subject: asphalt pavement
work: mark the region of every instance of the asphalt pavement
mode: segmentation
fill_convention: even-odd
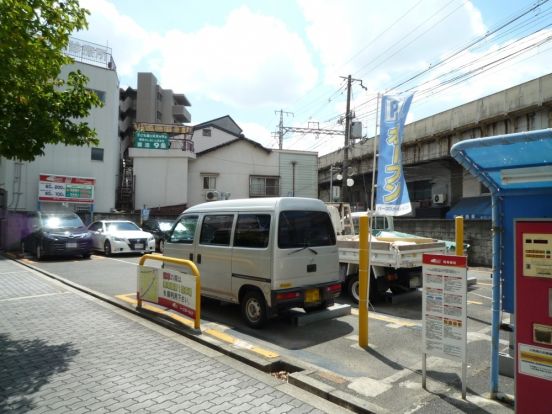
[[[370,316],[370,322],[379,334],[370,334],[368,349],[358,347],[358,335],[349,327],[354,323],[345,319],[318,322],[310,332],[343,332],[338,339],[330,335],[321,344],[334,344],[325,352],[313,353],[306,330],[275,321],[269,330],[270,341],[257,341],[251,345],[252,336],[242,330],[207,321],[202,321],[202,330],[198,332],[168,320],[163,314],[146,312],[145,316],[165,327],[148,325],[149,337],[166,337],[186,347],[200,347],[202,353],[209,356],[215,351],[217,360],[235,368],[243,362],[258,369],[251,371],[252,377],[273,387],[275,391],[295,390],[304,400],[310,409],[338,413],[336,404],[357,412],[430,413],[458,413],[462,412],[503,413],[513,412],[513,404],[489,399],[490,325],[484,321],[472,316],[468,341],[467,399],[461,399],[461,365],[455,362],[428,356],[428,376],[427,391],[421,387],[421,323],[409,314],[391,317],[375,312]],[[33,261],[23,260],[27,268],[8,260],[1,260],[0,266],[0,308],[2,333],[12,334],[9,328],[10,314],[15,311],[9,307],[20,303],[16,311],[20,312],[25,302],[44,301],[37,309],[51,306],[53,311],[44,311],[26,318],[43,319],[46,314],[53,315],[46,320],[55,325],[51,330],[45,327],[40,331],[48,333],[61,329],[55,337],[59,341],[73,343],[73,336],[63,337],[73,331],[56,322],[81,315],[84,320],[78,320],[77,324],[91,325],[86,330],[92,337],[122,335],[107,351],[93,353],[119,356],[116,349],[121,343],[128,344],[130,356],[143,354],[132,347],[137,343],[157,354],[145,363],[138,359],[132,375],[138,376],[138,366],[150,371],[154,360],[174,359],[146,346],[144,342],[137,339],[135,330],[141,331],[147,322],[138,317],[131,298],[125,303],[113,296],[117,292],[128,292],[128,286],[121,285],[114,288],[108,283],[120,270],[114,269],[114,274],[98,273],[85,266],[86,271],[80,273],[75,283],[67,272],[63,277],[51,272],[61,270],[55,262],[44,263],[49,271],[42,270],[49,278],[33,271]],[[34,291],[33,285],[53,284],[51,277],[73,285],[103,300],[90,299],[62,284],[54,284],[63,293],[46,294]],[[243,412],[302,412],[303,407],[292,406],[276,411],[278,407],[258,407],[245,404],[242,408]],[[14,281],[13,273],[23,273],[25,277],[41,282],[26,282],[15,294],[5,287]],[[113,328],[104,313],[133,321],[124,330]],[[500,376],[500,391],[507,396],[513,394],[513,382],[511,378]],[[74,299],[80,297],[77,302],[104,309],[98,314],[88,311],[85,318]],[[98,287],[106,287],[104,295],[82,284],[92,278],[97,279]],[[209,389],[209,378],[192,374],[194,390],[203,383]],[[239,408],[224,407],[217,411],[211,407],[203,412],[239,412]],[[283,346],[282,337],[295,339],[293,346]],[[112,368],[108,373],[121,375],[118,365],[107,364]],[[156,396],[149,398],[156,403],[145,408],[145,412],[152,412],[157,404]],[[179,411],[202,411],[203,405],[198,409],[182,406]],[[101,406],[105,413],[115,411],[111,405]],[[477,295],[470,306],[481,307]],[[0,367],[0,390],[4,385],[2,371]],[[280,380],[270,376],[269,372],[278,372]],[[28,329],[18,321],[17,326],[28,333]],[[168,365],[163,362],[159,366],[165,371]],[[147,399],[148,390],[143,390],[142,396]],[[103,258],[102,268],[106,269],[107,262]],[[113,261],[113,265],[123,265],[120,261]],[[263,353],[259,344],[269,350]],[[479,292],[480,301],[486,300]],[[106,333],[101,332],[106,323]],[[224,312],[231,314],[231,307]],[[134,408],[122,407],[134,412]],[[331,406],[320,405],[320,401]]]

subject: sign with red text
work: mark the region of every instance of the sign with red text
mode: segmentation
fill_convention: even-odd
[[[422,306],[423,328],[423,352],[439,357],[466,362],[467,337],[467,259],[463,256],[458,256],[423,254],[423,289]]]
[[[94,194],[95,178],[90,178],[63,176],[47,174],[40,174],[39,183],[39,194],[38,199],[42,202],[65,202],[78,203],[93,204],[94,200]]]
[[[195,318],[196,314],[196,280],[195,276],[174,270],[162,269],[143,266],[138,266],[138,291],[141,299],[148,302],[155,303],[183,314],[191,318]]]

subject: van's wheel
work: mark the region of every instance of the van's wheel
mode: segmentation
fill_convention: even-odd
[[[38,242],[35,247],[35,257],[37,261],[38,261],[42,260],[43,256],[42,250],[40,245]]]
[[[109,241],[105,241],[104,246],[104,252],[105,256],[110,256],[112,252],[110,243]]]
[[[164,244],[165,244],[163,239],[162,238],[159,242],[159,250],[162,254],[164,251]]]
[[[241,302],[241,311],[246,323],[251,327],[257,329],[261,328],[267,322],[267,308],[265,300],[263,296],[259,291],[249,290],[244,295]]]

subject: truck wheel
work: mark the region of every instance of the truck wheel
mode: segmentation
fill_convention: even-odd
[[[259,291],[249,290],[244,295],[241,302],[241,308],[242,316],[249,327],[257,329],[261,328],[267,321],[267,308],[265,300],[263,296]]]
[[[359,278],[358,274],[355,274],[350,276],[347,284],[347,293],[354,303],[358,304],[359,302]]]
[[[165,243],[163,239],[162,238],[159,242],[159,250],[162,254],[164,251],[164,245]]]
[[[358,274],[354,274],[349,276],[347,286],[347,293],[354,303],[358,304],[360,299],[359,292],[359,286],[360,286]],[[373,302],[377,301],[380,297],[378,290],[377,282],[375,278],[373,273],[371,271],[370,278],[370,284],[369,301]]]

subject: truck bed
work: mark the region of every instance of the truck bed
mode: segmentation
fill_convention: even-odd
[[[422,266],[422,257],[424,253],[444,254],[446,251],[446,244],[445,242],[427,238],[412,239],[396,238],[392,241],[382,240],[372,236],[370,245],[371,253],[371,266],[383,266],[397,268],[408,268]],[[359,264],[359,235],[343,235],[337,237],[337,244],[339,256],[339,262]]]

